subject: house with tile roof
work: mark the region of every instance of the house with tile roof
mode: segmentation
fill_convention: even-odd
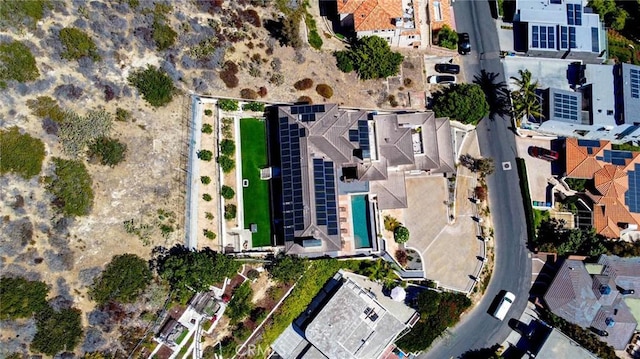
[[[383,38],[392,46],[417,48],[421,46],[419,7],[420,0],[336,0],[340,23],[342,28],[351,30],[358,38],[369,36],[377,36]]]
[[[623,233],[637,230],[640,223],[640,153],[627,151],[613,150],[610,141],[582,140],[568,137],[565,141],[566,165],[565,176],[569,178],[586,179],[594,182],[592,187],[584,193],[590,202],[592,214],[592,226],[598,234],[611,238],[620,238]]]
[[[276,175],[272,179],[272,197],[280,199],[274,206],[276,231],[286,252],[310,256],[339,256],[345,249],[346,243],[358,239],[354,249],[375,252],[378,248],[373,211],[377,209],[406,208],[408,204],[404,177],[419,174],[449,174],[455,172],[455,164],[449,119],[436,117],[432,112],[393,114],[380,114],[363,111],[341,109],[335,104],[315,105],[277,106],[269,123],[271,133],[269,147]],[[355,223],[356,215],[361,220],[370,223]],[[366,202],[363,206],[361,198],[355,196],[366,196]]]
[[[625,349],[638,325],[638,318],[634,317],[626,302],[640,299],[640,257],[624,258],[613,256],[602,255],[596,265],[590,265],[588,270],[582,261],[570,259],[564,261],[544,297],[544,301],[551,312],[570,322],[592,331],[602,340],[617,350]]]
[[[576,62],[568,66],[566,76],[568,83],[568,89],[549,88],[539,91],[540,99],[544,116],[536,127],[537,131],[561,136],[574,137],[597,140],[606,140],[618,143],[633,141],[640,141],[640,66],[625,63],[612,65],[596,64],[583,64]]]

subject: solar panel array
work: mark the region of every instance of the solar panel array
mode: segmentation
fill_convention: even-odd
[[[544,48],[555,49],[556,45],[555,34],[555,27],[551,26],[541,26],[534,25],[532,28],[532,47],[537,48]]]
[[[358,123],[357,129],[349,129],[349,140],[359,144],[359,148],[362,150],[363,158],[370,158],[370,148],[369,131],[368,120],[359,120]]]
[[[582,24],[582,6],[579,4],[569,4],[571,3],[567,4],[567,21],[568,25],[574,25],[581,26]]]
[[[298,115],[299,120],[303,122],[311,122],[316,120],[316,113],[325,112],[325,105],[301,105],[297,106],[291,106],[290,111],[291,115]]]
[[[584,147],[596,147],[596,148],[600,147],[600,141],[596,140],[588,140],[580,139],[577,141],[579,146]]]
[[[282,198],[284,222],[284,236],[286,241],[290,241],[294,239],[294,230],[304,230],[302,175],[300,149],[300,140],[301,134],[304,134],[304,129],[299,127],[296,123],[289,123],[287,116],[279,118],[279,133],[281,160]]]
[[[596,159],[602,161],[610,163],[614,165],[622,166],[626,165],[626,159],[631,159],[633,156],[632,152],[627,151],[611,150],[603,150],[603,156],[597,156]]]
[[[631,97],[634,98],[640,98],[640,70],[636,69],[630,69],[630,77]]]
[[[640,164],[635,164],[635,169],[627,171],[628,179],[628,189],[625,195],[625,203],[629,208],[630,211],[636,213],[640,213]]]
[[[553,112],[555,118],[577,122],[580,115],[580,109],[578,106],[578,97],[577,95],[561,93],[554,93]]]
[[[336,187],[334,165],[332,161],[327,161],[320,159],[313,159],[313,164],[316,204],[316,221],[318,225],[327,225],[327,234],[332,235],[338,235],[338,229],[337,206],[335,187]]]

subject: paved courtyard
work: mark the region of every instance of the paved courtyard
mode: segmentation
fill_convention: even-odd
[[[407,179],[408,208],[403,212],[403,222],[412,234],[407,245],[421,253],[426,278],[437,281],[443,287],[461,291],[469,290],[473,282],[470,276],[476,276],[481,263],[477,257],[483,253],[483,242],[477,239],[477,224],[472,217],[476,215],[474,203],[469,200],[472,191],[476,184],[476,177],[464,168],[460,166],[458,170],[457,181],[456,203],[455,208],[456,214],[454,223],[448,224],[446,201],[448,197],[447,179],[439,176],[425,177],[419,177]],[[461,151],[477,157],[479,152],[475,132],[470,132]]]

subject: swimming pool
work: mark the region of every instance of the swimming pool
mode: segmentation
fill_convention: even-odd
[[[370,223],[367,195],[355,195],[351,197],[352,216],[354,231],[354,240],[356,249],[367,248],[372,248],[371,237],[369,229]]]

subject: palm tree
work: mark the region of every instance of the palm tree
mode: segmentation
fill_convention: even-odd
[[[479,85],[485,94],[486,99],[490,109],[489,118],[493,120],[497,116],[504,116],[510,114],[509,91],[505,82],[503,81],[496,81],[499,74],[482,70],[480,74],[474,76],[474,83]]]
[[[385,288],[391,287],[396,277],[390,264],[386,261],[382,259],[378,259],[372,264],[365,268],[365,273],[369,279],[376,282],[382,283]]]
[[[528,119],[532,117],[539,118],[543,118],[542,109],[539,97],[536,93],[536,91],[539,87],[538,81],[532,82],[532,73],[528,70],[519,70],[519,77],[511,77],[518,89],[511,93],[513,103],[514,113],[518,127],[522,118],[526,118]]]

